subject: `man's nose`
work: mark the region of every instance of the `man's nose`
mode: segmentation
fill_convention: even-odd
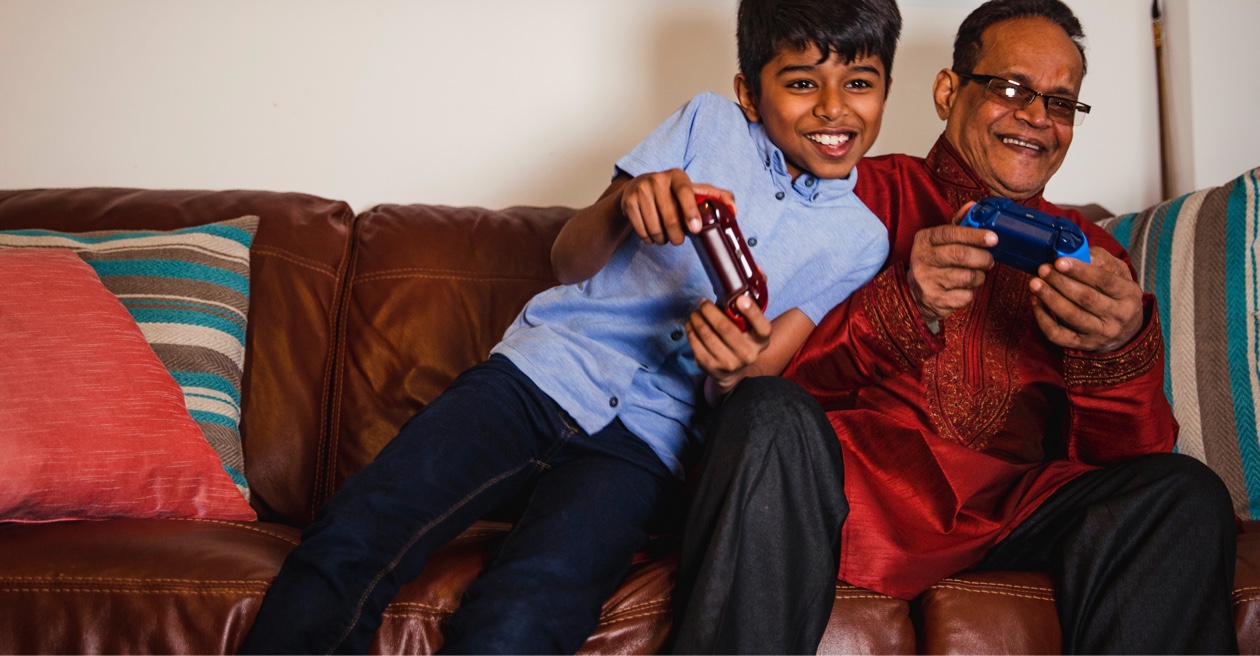
[[[1035,127],[1039,128],[1048,126],[1051,121],[1048,113],[1047,100],[1044,96],[1038,95],[1022,109],[1016,111],[1016,117],[1026,122]]]

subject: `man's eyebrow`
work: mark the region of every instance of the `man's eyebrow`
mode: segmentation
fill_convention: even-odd
[[[882,76],[882,72],[876,66],[869,64],[863,64],[861,65],[853,66],[851,70],[857,73],[867,73],[878,76]]]
[[[994,76],[1001,78],[1017,82],[1024,86],[1045,94],[1069,98],[1075,98],[1076,94],[1071,89],[1064,87],[1058,87],[1051,89],[1036,89],[1025,75],[1017,73],[1009,73]]]

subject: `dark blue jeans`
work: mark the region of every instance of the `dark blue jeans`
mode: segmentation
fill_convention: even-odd
[[[649,526],[675,483],[669,471],[650,449],[618,421],[590,436],[504,356],[494,356],[460,375],[445,392],[412,418],[371,464],[352,477],[323,507],[283,566],[262,605],[241,653],[365,653],[381,621],[383,612],[401,586],[417,577],[431,554],[479,518],[537,481],[524,513],[488,569],[468,589],[447,628],[444,650],[453,653],[574,653],[596,627],[602,604],[626,574],[635,552],[646,543]]]

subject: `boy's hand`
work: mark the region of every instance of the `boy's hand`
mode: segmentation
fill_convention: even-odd
[[[673,169],[668,171],[649,173],[637,176],[621,189],[621,210],[630,222],[636,234],[646,243],[663,244],[667,242],[676,245],[682,244],[687,232],[699,232],[700,226],[699,210],[695,198],[699,194],[719,197],[734,209],[734,198],[731,192],[704,184],[693,183],[682,169]]]
[[[769,345],[772,328],[771,323],[752,299],[745,295],[740,297],[736,303],[748,326],[748,332],[742,332],[723,310],[710,301],[704,299],[697,310],[693,312],[686,326],[686,333],[697,363],[717,386],[719,396],[729,392],[741,380],[748,375],[750,369]]]

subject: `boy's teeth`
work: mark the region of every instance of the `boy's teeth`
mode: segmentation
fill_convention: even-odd
[[[1003,143],[1022,147],[1040,151],[1042,148],[1034,144],[1010,137],[1002,139]]]
[[[833,146],[847,142],[850,138],[849,134],[838,135],[812,134],[807,138],[826,146]]]

